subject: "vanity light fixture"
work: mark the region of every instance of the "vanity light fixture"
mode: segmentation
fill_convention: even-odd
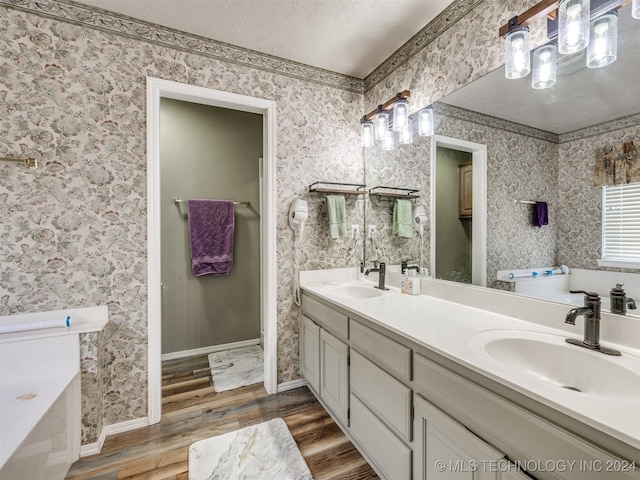
[[[433,135],[434,131],[434,113],[432,107],[428,107],[421,109],[418,113],[418,134],[424,137]]]
[[[393,131],[392,130],[388,130],[385,135],[385,136],[380,142],[381,149],[385,151],[391,151],[395,149],[395,135]]]
[[[632,2],[632,15],[636,18],[640,18],[640,0],[542,0],[523,13],[512,18],[499,29],[499,36],[505,38],[505,76],[511,79],[520,78],[528,74],[529,49],[527,45],[528,26],[542,18],[547,16],[547,38],[552,41],[557,39],[556,59],[558,54],[572,54],[580,51],[589,46],[587,54],[587,67],[594,68],[607,65],[615,60],[617,53],[617,9]],[[552,48],[544,49],[548,44],[534,50],[532,88],[546,88],[552,85],[551,80],[552,75],[551,64],[545,61]]]
[[[591,21],[590,30],[590,35],[591,39],[587,51],[587,67],[592,68],[596,68],[606,66],[614,62],[617,57],[617,19],[618,15],[617,11],[612,11]]]
[[[401,132],[407,128],[408,121],[409,115],[409,104],[407,99],[401,98],[395,101],[393,105],[393,123],[392,127],[393,131],[397,132]]]
[[[410,96],[410,91],[406,90],[398,93],[391,99],[380,105],[373,111],[363,116],[361,120],[361,143],[362,147],[369,148],[376,142],[385,143],[383,148],[392,149],[395,143],[395,138],[388,139],[388,136],[394,137],[396,133],[400,134],[406,129],[409,122],[409,105],[408,100]]]
[[[519,25],[514,25],[509,29],[505,35],[505,76],[509,79],[516,79],[524,77],[530,73],[530,36],[528,27]]]
[[[373,145],[374,141],[373,122],[363,117],[361,124],[361,146],[365,148],[369,148]]]
[[[375,115],[374,126],[375,124],[375,139],[381,141],[385,138],[389,129],[389,113],[383,110],[381,105],[379,106],[378,111]]]
[[[555,44],[548,44],[537,48],[533,53],[532,80],[532,88],[537,89],[542,89],[551,87],[556,84],[557,64],[557,48]]]
[[[411,115],[407,119],[407,124],[404,130],[400,131],[398,139],[400,144],[413,144],[413,121]]]
[[[558,51],[562,54],[569,54],[576,53],[586,48],[589,43],[590,0],[559,0],[558,5]]]

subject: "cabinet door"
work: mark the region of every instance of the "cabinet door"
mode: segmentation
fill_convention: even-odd
[[[316,392],[320,392],[320,327],[307,317],[302,315],[300,324],[299,345],[300,364],[301,372],[312,388]]]
[[[459,218],[472,218],[473,208],[473,204],[472,200],[473,196],[472,190],[473,184],[473,178],[472,161],[458,166],[459,186]]]
[[[343,342],[325,330],[320,328],[320,397],[337,417],[342,421],[345,426],[348,426],[348,354],[349,350],[348,345]]]
[[[415,395],[414,402],[415,409],[414,428],[414,480],[475,480],[500,479],[500,462],[507,462],[503,454],[476,436],[436,407],[418,395]]]

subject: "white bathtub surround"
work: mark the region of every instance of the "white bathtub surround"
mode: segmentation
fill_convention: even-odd
[[[2,382],[0,386],[0,478],[8,480],[13,479],[48,480],[63,479],[72,463],[79,458],[80,440],[80,366],[79,343],[77,334],[55,337],[18,340],[0,344],[0,377]]]
[[[367,298],[344,298],[331,293],[337,288],[324,271],[320,277],[322,281],[314,282],[314,274],[309,272],[301,277],[303,289],[326,299],[341,307],[408,339],[453,362],[536,402],[574,422],[584,435],[593,435],[592,441],[599,445],[605,437],[624,452],[637,452],[640,447],[640,378],[637,374],[640,370],[640,323],[638,319],[612,314],[602,314],[600,342],[623,352],[620,368],[627,372],[634,383],[625,391],[626,395],[604,395],[596,388],[590,392],[575,392],[530,374],[523,370],[519,372],[508,371],[483,351],[472,347],[474,337],[490,331],[502,331],[501,335],[506,338],[514,337],[517,332],[531,332],[535,334],[562,338],[560,344],[564,347],[564,337],[583,339],[583,317],[579,317],[575,326],[565,324],[564,320],[569,307],[561,304],[517,295],[508,292],[425,278],[421,279],[422,295],[415,296],[403,294],[392,285],[396,279],[390,277],[390,290],[378,296]],[[595,361],[603,354],[576,347],[583,354],[593,356]],[[374,281],[352,281],[353,285],[373,287]],[[563,365],[569,371],[582,365]],[[600,375],[593,375],[593,381],[600,381]],[[606,361],[616,362],[615,357]]]
[[[212,378],[214,390],[220,392],[256,383],[260,383],[264,382],[264,353],[262,349],[258,344],[246,347],[238,348],[224,351],[211,353],[208,357]]]
[[[97,306],[95,307],[73,308],[61,310],[42,312],[24,313],[6,316],[0,316],[0,324],[8,329],[17,329],[20,325],[31,324],[56,320],[70,318],[70,327],[58,327],[38,329],[27,331],[19,331],[0,334],[0,343],[4,343],[18,340],[22,341],[26,338],[36,338],[85,333],[102,331],[108,321],[108,310],[107,306]]]
[[[281,417],[272,420],[214,437],[196,442],[189,447],[189,480],[256,478],[279,480],[312,480],[312,476],[286,424]]]
[[[80,334],[100,332],[108,322],[108,310],[105,306],[21,314],[0,317],[0,324],[14,330],[20,325],[46,322],[71,317],[72,327],[61,326],[0,334],[0,479],[63,479],[72,463],[79,458],[81,435],[81,392],[81,343]],[[82,372],[86,371],[91,359],[83,358]]]
[[[595,270],[577,269],[572,268],[568,275],[555,275],[547,276],[540,274],[534,277],[509,278],[508,274],[512,272],[516,273],[536,271],[541,272],[545,269],[538,269],[503,271],[498,271],[498,280],[514,284],[514,292],[523,295],[574,305],[583,305],[584,294],[572,294],[569,290],[581,290],[599,293],[601,297],[603,311],[609,311],[609,297],[611,289],[618,284],[623,284],[627,298],[633,298],[637,303],[640,298],[640,274],[636,273],[618,272]],[[640,317],[640,309],[634,310],[627,309],[627,315]]]

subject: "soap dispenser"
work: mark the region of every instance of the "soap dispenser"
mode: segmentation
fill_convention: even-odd
[[[622,288],[623,284],[616,284],[616,287],[611,289],[610,294],[610,309],[611,313],[622,314],[626,314],[626,305],[627,301],[625,292]]]

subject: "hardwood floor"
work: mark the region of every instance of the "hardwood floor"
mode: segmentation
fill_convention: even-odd
[[[306,387],[272,395],[267,395],[262,384],[258,384],[220,393],[214,393],[206,354],[163,362],[163,412],[161,422],[155,425],[108,437],[100,454],[82,458],[71,467],[66,480],[118,480],[122,479],[171,480],[188,480],[188,448],[196,441],[279,417],[285,420],[315,480],[331,479],[354,480],[379,478],[360,454]]]

